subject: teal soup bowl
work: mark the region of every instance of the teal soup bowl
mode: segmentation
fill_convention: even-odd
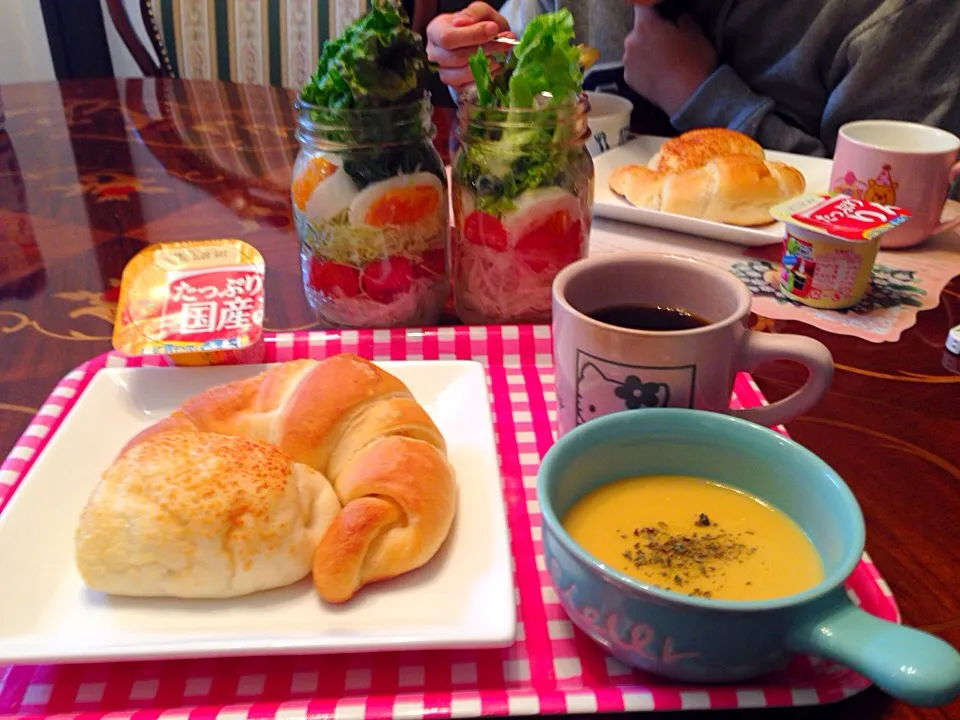
[[[807,653],[838,662],[861,673],[891,695],[915,705],[934,706],[947,704],[960,694],[960,656],[952,646],[931,635],[876,618],[854,606],[842,586],[856,566],[864,548],[864,521],[856,500],[842,479],[814,454],[776,432],[730,416],[686,409],[647,409],[604,416],[577,427],[557,441],[545,457],[538,474],[537,494],[543,522],[543,548],[548,571],[566,612],[578,627],[625,664],[675,680],[702,683],[742,681],[764,675],[785,663],[792,653]],[[732,601],[682,595],[642,583],[593,558],[568,536],[560,522],[576,501],[597,487],[618,479],[655,474],[696,476],[738,488],[787,513],[806,533],[822,557],[825,580],[802,593],[764,601]]]

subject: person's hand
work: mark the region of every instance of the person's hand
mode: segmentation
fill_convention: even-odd
[[[672,116],[679,109],[716,68],[717,58],[715,49],[688,15],[681,16],[675,24],[659,16],[654,8],[638,4],[634,8],[634,27],[625,40],[623,60],[625,83],[634,90]]]
[[[505,51],[508,47],[493,40],[498,36],[512,37],[506,20],[490,6],[482,2],[474,2],[459,13],[441,14],[434,18],[427,27],[427,58],[439,66],[439,76],[442,82],[458,90],[472,83],[473,77],[468,64],[468,59],[481,46],[487,55]]]

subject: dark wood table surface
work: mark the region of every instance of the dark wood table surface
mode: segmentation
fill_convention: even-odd
[[[125,263],[140,249],[154,242],[238,236],[260,249],[268,266],[266,327],[274,331],[315,326],[301,290],[296,239],[290,217],[289,176],[297,145],[293,133],[293,96],[283,90],[197,81],[89,80],[61,83],[0,86],[0,104],[6,115],[0,138],[0,458],[6,455],[56,382],[73,367],[109,348],[117,286]],[[955,280],[945,290],[938,308],[920,313],[917,324],[896,343],[877,344],[828,334],[802,324],[754,318],[764,331],[804,333],[829,345],[838,367],[832,390],[813,412],[789,425],[792,436],[834,466],[855,491],[867,519],[867,547],[899,600],[904,620],[960,646],[960,372],[943,348],[947,329],[960,322],[960,281]],[[833,718],[960,718],[960,701],[941,709],[911,709],[873,689],[833,706],[804,709],[695,713],[696,717]],[[787,394],[803,380],[802,369],[776,363],[757,372],[758,384],[771,400]],[[438,110],[438,148],[446,152],[451,116]]]

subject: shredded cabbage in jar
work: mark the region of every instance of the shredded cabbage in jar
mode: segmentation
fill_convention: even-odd
[[[540,273],[535,272],[522,262],[518,262],[512,253],[499,251],[461,241],[456,248],[456,276],[455,281],[458,314],[463,321],[539,322],[545,320],[550,315],[552,282],[559,268],[550,266]]]
[[[297,217],[298,224],[302,224],[300,236],[305,244],[318,256],[346,265],[362,266],[370,262],[397,255],[418,256],[429,250],[443,247],[443,231],[442,224],[445,219],[445,213],[432,213],[417,223],[405,226],[377,226],[350,224],[347,209],[336,216],[325,222],[313,222],[304,217]]]

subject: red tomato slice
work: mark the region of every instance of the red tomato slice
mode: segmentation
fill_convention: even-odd
[[[546,216],[516,241],[516,251],[523,261],[535,272],[540,273],[551,267],[561,268],[580,258],[582,224],[580,220],[571,221],[570,215],[565,210],[559,210]]]
[[[434,275],[444,275],[446,271],[445,262],[445,250],[441,249],[426,250],[421,256],[420,261],[414,268],[414,272],[417,277],[428,277]]]
[[[516,251],[521,254],[543,253],[547,254],[558,251],[558,246],[564,243],[571,221],[569,213],[564,210],[558,210],[545,216],[535,224],[523,235],[517,239]]]
[[[499,219],[487,213],[480,211],[475,211],[465,218],[463,224],[463,235],[465,239],[473,244],[489,248],[501,252],[507,249],[507,234]]]
[[[583,231],[583,226],[581,220],[575,220],[568,228],[564,238],[563,247],[568,256],[572,256],[570,263],[580,258],[581,248],[583,241],[582,235]]]
[[[361,282],[362,289],[372,300],[382,303],[388,303],[411,289],[413,274],[413,266],[406,257],[394,256],[367,264],[362,271]]]
[[[348,298],[357,296],[360,291],[360,274],[357,268],[316,257],[313,257],[310,262],[309,277],[311,286],[316,290],[336,298]]]

